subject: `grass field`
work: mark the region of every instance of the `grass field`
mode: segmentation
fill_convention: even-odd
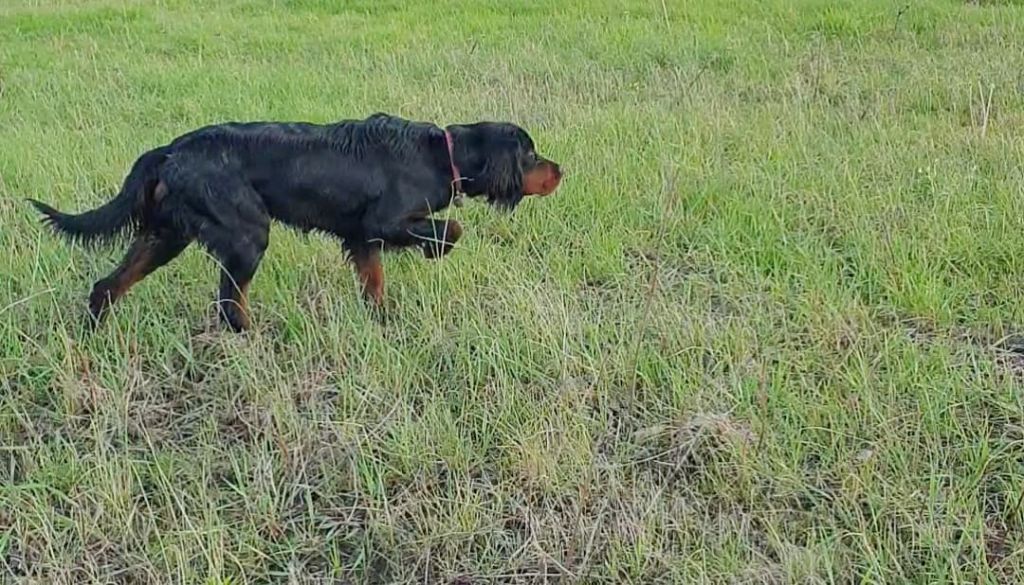
[[[1012,583],[1024,578],[1024,356],[1024,145],[1024,6],[1014,2],[844,0],[655,0],[243,1],[3,0],[0,14],[0,582],[42,583],[481,582]],[[210,308],[218,275],[214,263],[196,247],[134,289],[95,336],[83,332],[87,290],[122,256],[120,245],[90,253],[47,234],[22,197],[38,197],[74,211],[109,198],[138,154],[196,126],[232,119],[337,120],[378,111],[445,123],[491,118],[520,122],[569,173],[557,197],[526,202],[510,217],[473,203],[452,211],[468,228],[458,250],[439,263],[400,253],[385,259],[392,320],[381,326],[365,309],[337,243],[278,228],[253,287],[255,331],[242,337],[220,330]]]

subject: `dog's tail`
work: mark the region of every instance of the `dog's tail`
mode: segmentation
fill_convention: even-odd
[[[143,154],[134,164],[124,182],[121,190],[116,197],[98,208],[78,214],[69,214],[61,212],[49,205],[33,199],[27,200],[44,216],[42,221],[59,233],[75,240],[84,242],[109,239],[130,228],[135,228],[142,218],[147,201],[152,199],[154,190],[159,181],[158,173],[161,165],[167,157],[168,147],[159,147]]]

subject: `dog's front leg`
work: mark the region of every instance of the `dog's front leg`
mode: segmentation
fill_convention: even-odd
[[[426,258],[432,259],[442,257],[451,251],[462,235],[463,230],[460,224],[454,220],[438,220],[430,218],[419,220],[411,222],[407,227],[406,231],[416,239]]]
[[[381,260],[381,247],[371,244],[349,248],[350,258],[353,264],[362,287],[362,295],[374,308],[382,308],[384,295],[384,275]]]

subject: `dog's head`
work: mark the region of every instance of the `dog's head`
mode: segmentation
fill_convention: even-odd
[[[527,132],[514,123],[482,122],[473,124],[448,127],[454,139],[456,161],[463,176],[467,179],[462,182],[463,191],[471,197],[485,195],[489,203],[508,210],[514,209],[524,196],[537,195],[543,196],[550,195],[558,188],[563,174],[560,165],[538,154],[534,142]]]

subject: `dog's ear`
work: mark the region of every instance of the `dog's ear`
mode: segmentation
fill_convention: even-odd
[[[482,174],[488,197],[488,202],[507,211],[511,211],[516,207],[523,197],[523,170],[518,154],[518,145],[513,141],[507,141],[493,151],[486,160]]]

